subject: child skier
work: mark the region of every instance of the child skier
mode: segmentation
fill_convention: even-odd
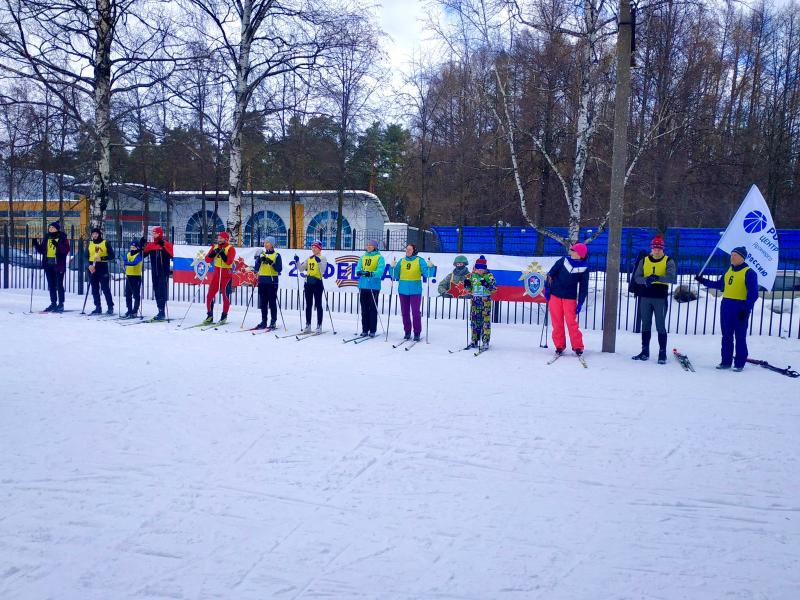
[[[361,336],[375,337],[378,323],[378,315],[377,302],[381,288],[381,282],[385,267],[385,261],[378,249],[378,241],[373,239],[366,243],[366,253],[360,257],[356,270],[356,274],[359,278],[358,285],[359,289],[362,324]]]
[[[482,254],[475,262],[473,270],[464,280],[465,289],[471,294],[470,320],[471,324],[471,343],[469,347],[477,348],[480,340],[482,349],[488,349],[491,333],[492,302],[491,295],[497,288],[494,275],[488,271],[487,259]]]
[[[216,293],[221,292],[223,299],[222,314],[219,323],[226,323],[230,304],[228,287],[232,280],[232,267],[236,252],[229,242],[230,236],[228,232],[223,231],[218,234],[216,243],[212,245],[205,257],[205,263],[213,263],[214,267],[211,277],[206,301],[207,307],[207,317],[203,324],[213,324],[213,310]]]
[[[137,240],[132,240],[124,262],[126,278],[125,289],[125,298],[127,310],[123,318],[127,319],[134,318],[139,311],[141,296],[143,257],[141,250],[141,242]]]
[[[255,255],[255,270],[259,275],[258,284],[259,302],[262,319],[255,329],[275,329],[277,325],[277,301],[279,282],[279,277],[282,271],[282,262],[281,255],[275,249],[276,239],[272,236],[268,236],[264,243],[264,250]],[[270,318],[269,325],[267,325],[268,316]]]
[[[748,252],[745,247],[736,247],[730,252],[730,268],[722,277],[713,281],[700,275],[694,276],[697,281],[709,288],[723,291],[723,297],[720,308],[720,324],[722,333],[721,352],[721,362],[716,369],[730,369],[732,365],[735,372],[742,371],[747,361],[748,351],[746,340],[750,314],[758,297],[758,277],[755,271],[748,266],[746,262]]]
[[[311,333],[311,325],[312,303],[316,306],[317,317],[316,332],[321,334],[323,317],[322,299],[324,290],[323,280],[327,266],[327,260],[322,254],[322,241],[316,240],[311,244],[312,255],[306,260],[298,264],[298,273],[304,270],[307,274],[304,287],[305,307],[305,317],[306,323],[304,333]],[[300,257],[294,256],[296,264]]]
[[[421,337],[422,323],[420,310],[422,294],[422,277],[426,278],[434,271],[434,265],[429,261],[424,261],[419,255],[415,244],[408,244],[406,248],[406,255],[399,262],[394,260],[392,267],[394,280],[399,281],[398,290],[404,329],[404,339],[411,339],[412,325],[413,327],[414,341],[420,341]]]
[[[566,347],[565,322],[568,329],[573,351],[579,356],[583,355],[584,345],[578,321],[578,316],[588,295],[589,270],[586,258],[589,250],[584,243],[575,243],[570,247],[568,256],[559,259],[548,272],[545,289],[545,297],[548,304],[553,331],[552,336],[557,355],[562,355]]]
[[[109,283],[110,277],[109,273],[108,262],[114,260],[115,256],[113,247],[104,240],[100,228],[94,228],[91,232],[91,240],[88,246],[88,253],[91,290],[95,308],[90,315],[98,315],[102,314],[100,294],[101,288],[107,304],[106,314],[114,315],[114,305]]]

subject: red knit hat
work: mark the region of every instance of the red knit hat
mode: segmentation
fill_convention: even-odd
[[[570,248],[570,250],[576,252],[581,259],[585,259],[588,253],[588,247],[583,242],[579,242],[574,244]]]
[[[153,228],[153,234],[154,238],[158,238],[163,237],[164,233],[163,227],[157,226]]]
[[[230,238],[230,234],[226,231],[222,231],[218,233],[218,237],[224,238],[223,239],[227,242],[229,242]]]
[[[658,234],[652,239],[651,244],[651,248],[657,248],[662,250],[665,248],[665,244],[664,239],[662,235]]]

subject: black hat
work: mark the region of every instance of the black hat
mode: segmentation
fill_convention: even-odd
[[[97,228],[93,228],[91,231],[92,234],[97,233],[100,235],[102,235],[102,233],[101,229],[96,227]]]
[[[48,227],[53,227],[58,231],[62,230],[61,229],[61,226],[59,222],[57,221],[55,222],[50,223]]]

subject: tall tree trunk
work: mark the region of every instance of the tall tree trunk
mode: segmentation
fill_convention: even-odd
[[[248,75],[250,68],[250,50],[252,42],[251,20],[252,6],[252,0],[243,0],[240,25],[241,37],[237,67],[237,77],[235,93],[235,103],[232,130],[230,138],[229,200],[229,212],[227,224],[227,229],[232,235],[236,243],[242,244],[242,210],[241,201],[242,157],[242,136],[245,114],[249,98],[248,81]]]
[[[91,195],[90,228],[102,228],[108,201],[111,166],[111,48],[113,36],[113,13],[110,0],[97,0],[97,18],[95,26],[97,34],[97,46],[94,50],[95,58],[95,68],[94,92],[95,114],[94,170]]]

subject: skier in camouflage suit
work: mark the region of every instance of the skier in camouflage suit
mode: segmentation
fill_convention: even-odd
[[[497,287],[494,275],[488,271],[487,259],[482,255],[475,261],[473,271],[466,277],[464,284],[472,299],[470,312],[471,332],[471,347],[478,347],[479,339],[484,347],[488,347],[491,334],[492,300],[491,295]]]

